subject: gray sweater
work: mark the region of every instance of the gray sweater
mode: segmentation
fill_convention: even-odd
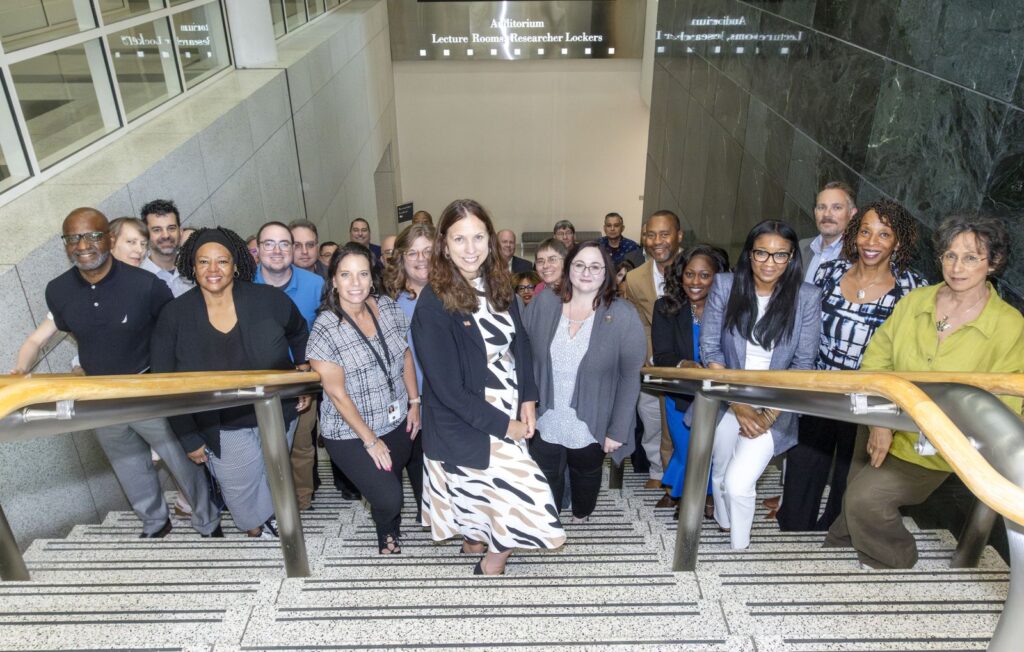
[[[578,418],[586,424],[597,442],[602,445],[606,436],[624,444],[611,457],[618,464],[633,451],[636,406],[641,383],[640,370],[643,366],[647,346],[642,325],[635,308],[625,300],[615,299],[610,306],[600,305],[595,314],[588,350],[581,361],[570,406],[575,410]],[[546,289],[534,297],[525,309],[523,321],[530,340],[534,363],[534,373],[539,395],[537,410],[538,417],[552,407],[554,399],[550,346],[561,316],[562,300],[553,292]]]

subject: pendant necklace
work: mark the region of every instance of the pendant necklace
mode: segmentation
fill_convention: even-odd
[[[691,310],[692,322],[695,325],[700,326],[701,322],[700,318],[697,314],[697,308],[696,304],[690,303]]]
[[[953,313],[948,313],[943,316],[943,318],[935,323],[937,332],[943,332],[947,330],[951,327],[949,320]],[[966,310],[962,312],[965,315],[969,313],[985,299],[990,295],[986,288],[986,292],[973,304]]]
[[[868,289],[880,282],[880,280],[876,280],[862,287],[856,291],[856,296],[858,300],[862,300],[866,297]]]

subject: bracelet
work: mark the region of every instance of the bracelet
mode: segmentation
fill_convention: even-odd
[[[365,443],[363,445],[364,449],[368,451],[374,447],[375,447],[379,440],[379,438],[375,436],[374,438],[369,444]]]
[[[421,398],[419,397],[415,397],[417,398],[413,398],[409,399],[408,403],[411,405],[420,405],[421,403]]]

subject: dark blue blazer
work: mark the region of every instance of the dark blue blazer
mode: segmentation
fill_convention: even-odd
[[[423,447],[425,455],[433,460],[474,469],[485,469],[489,464],[491,437],[504,438],[510,421],[509,416],[486,400],[484,390],[488,375],[486,352],[483,338],[471,314],[447,311],[429,284],[419,295],[411,326],[412,338],[423,373]],[[513,301],[508,310],[517,331],[511,345],[515,362],[520,402],[537,400],[538,394],[533,375],[533,364],[529,340],[522,323],[517,303]]]

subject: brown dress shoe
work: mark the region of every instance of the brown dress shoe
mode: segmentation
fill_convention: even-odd
[[[667,494],[666,494],[660,498],[655,505],[655,508],[668,508],[675,507],[678,501],[672,498]]]
[[[644,485],[644,489],[657,489],[661,488],[662,484],[660,480],[648,479]]]

